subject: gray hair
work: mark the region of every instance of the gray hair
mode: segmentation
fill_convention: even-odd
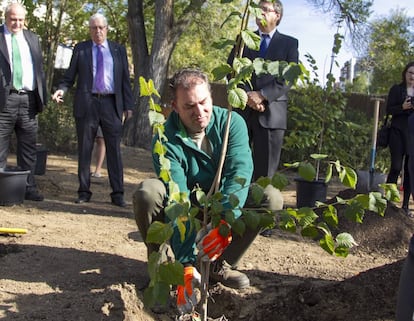
[[[25,17],[27,14],[27,10],[24,5],[18,2],[10,2],[5,8],[4,16],[7,17],[12,9],[13,7],[17,6],[23,9],[24,11]]]
[[[106,18],[103,14],[99,13],[96,13],[92,15],[89,20],[89,25],[90,25],[92,21],[98,20],[102,20],[104,22],[105,26],[108,26],[108,22]]]

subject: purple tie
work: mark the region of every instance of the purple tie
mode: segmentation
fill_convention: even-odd
[[[104,72],[104,64],[103,59],[102,46],[98,44],[97,49],[96,64],[95,85],[96,90],[98,93],[102,93],[105,91]]]

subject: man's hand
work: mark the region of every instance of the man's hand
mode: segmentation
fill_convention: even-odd
[[[62,103],[63,101],[64,91],[60,89],[58,91],[57,89],[53,95],[52,94],[52,99],[58,103]]]
[[[231,242],[232,240],[232,236],[230,228],[228,224],[222,219],[219,224],[216,228],[209,230],[205,236],[198,235],[197,239],[201,239],[197,243],[197,247],[199,251],[198,256],[200,260],[205,261],[214,261],[221,256],[224,251]],[[224,232],[225,236],[222,235]]]
[[[260,92],[261,91],[252,91],[247,93],[248,98],[247,105],[254,110],[261,112],[264,112],[265,110],[265,99]]]
[[[200,285],[201,280],[201,276],[195,267],[189,266],[184,268],[184,285],[177,285],[177,308],[181,314],[191,313],[198,302],[200,298],[197,298],[197,293],[193,290]]]

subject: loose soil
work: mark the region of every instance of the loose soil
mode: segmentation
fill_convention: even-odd
[[[155,313],[143,306],[143,292],[148,281],[146,266],[146,249],[133,218],[131,201],[134,189],[141,180],[153,176],[150,153],[141,149],[123,147],[127,208],[118,208],[110,204],[110,190],[106,170],[102,178],[93,178],[91,203],[75,204],[77,181],[77,157],[73,156],[48,155],[46,175],[37,176],[38,185],[45,196],[44,202],[26,201],[20,205],[0,206],[1,227],[27,228],[27,234],[0,235],[0,320],[101,321],[175,320],[176,314],[173,303],[164,313]],[[250,277],[251,287],[238,291],[218,285],[211,286],[208,307],[209,317],[231,320],[318,321],[355,321],[394,320],[399,275],[407,252],[408,241],[414,230],[414,221],[405,216],[398,208],[399,204],[389,204],[384,217],[368,212],[362,225],[346,223],[341,228],[351,233],[359,244],[346,259],[330,256],[316,244],[297,235],[274,231],[271,237],[258,236],[238,266]],[[284,194],[286,206],[295,206],[294,184]],[[331,197],[343,191],[333,183],[329,192]]]

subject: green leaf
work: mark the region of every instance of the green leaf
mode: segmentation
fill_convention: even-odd
[[[242,215],[241,217],[249,228],[254,230],[258,228],[260,221],[260,214],[254,211],[242,211]]]
[[[318,154],[314,153],[310,155],[310,157],[316,160],[320,160],[324,159],[328,157],[328,155],[324,154]]]
[[[339,174],[339,178],[342,184],[346,186],[354,189],[356,188],[357,180],[357,173],[352,168],[348,167],[343,167]]]
[[[303,237],[307,237],[313,239],[317,238],[319,234],[318,231],[318,229],[313,225],[308,225],[301,230],[301,234]]]
[[[253,31],[251,30],[246,29],[241,31],[241,36],[246,46],[251,49],[254,50],[258,51],[260,47],[260,45],[261,37]]]
[[[228,101],[231,106],[235,108],[244,109],[247,103],[248,99],[247,93],[242,89],[240,88],[233,88],[235,89],[230,89],[228,93]]]
[[[230,74],[234,71],[233,70],[231,66],[227,64],[224,64],[220,66],[213,69],[212,73],[215,81],[218,81],[225,78]]]
[[[272,176],[271,181],[271,185],[278,189],[282,191],[283,190],[289,185],[289,181],[287,177],[287,176],[281,174],[277,172]]]
[[[333,239],[331,235],[327,235],[327,234],[323,236],[323,237],[319,242],[320,246],[327,252],[332,255],[333,253],[334,255],[335,248],[335,244]]]
[[[336,208],[332,205],[328,205],[323,211],[323,219],[329,226],[333,227],[337,227],[339,222],[338,215],[337,217],[337,212]]]
[[[176,261],[174,262],[170,262],[165,264],[161,264],[159,267],[159,272],[160,280],[168,284],[179,284],[184,285],[184,268],[183,266],[180,262]]]
[[[238,218],[231,226],[232,230],[236,233],[241,236],[245,233],[246,226],[242,219]]]
[[[253,200],[256,205],[260,205],[262,200],[264,196],[264,191],[262,187],[257,184],[252,184],[250,190],[250,194]]]
[[[315,167],[311,164],[307,162],[302,162],[299,164],[298,171],[299,176],[308,181],[313,181],[316,177],[316,171]]]
[[[338,246],[345,247],[349,249],[353,247],[358,245],[351,234],[347,233],[343,232],[345,233],[341,233],[336,236],[336,241],[338,245]]]
[[[173,229],[171,225],[167,223],[163,223],[159,221],[154,221],[149,227],[147,233],[146,242],[151,243],[162,244],[160,243],[166,242],[170,239],[173,233]]]
[[[239,203],[239,199],[236,194],[230,194],[229,197],[229,202],[232,208],[236,208],[238,207],[240,202]]]

